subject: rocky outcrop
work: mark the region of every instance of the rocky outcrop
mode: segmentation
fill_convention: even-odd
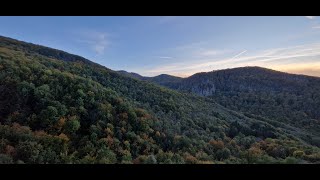
[[[215,90],[215,86],[214,83],[209,81],[210,80],[206,80],[202,82],[201,83],[194,86],[192,86],[191,91],[192,92],[202,96],[209,96],[213,95],[216,89]]]

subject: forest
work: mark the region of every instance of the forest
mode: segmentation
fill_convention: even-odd
[[[320,105],[320,78],[302,75],[290,74],[259,67],[243,67],[230,69],[214,71],[205,73],[198,73],[187,78],[180,78],[168,75],[164,75],[153,77],[143,77],[143,80],[155,83],[166,87],[184,92],[195,94],[212,99],[216,102],[225,107],[243,113],[249,117],[253,117],[267,121],[271,121],[284,123],[300,129],[303,133],[296,134],[309,143],[316,146],[320,146],[320,120],[320,113],[319,109]],[[159,78],[161,77],[169,77],[167,78]]]
[[[227,81],[222,83],[235,88],[229,92],[219,90],[220,86],[216,84],[215,93],[208,96],[202,96],[187,89],[181,84],[177,84],[178,89],[171,89],[155,83],[124,75],[81,57],[66,52],[5,37],[0,38],[0,164],[118,164],[122,163],[129,164],[247,164],[320,163],[320,155],[318,136],[319,114],[317,110],[319,103],[319,86],[308,86],[306,90],[303,85],[293,88],[289,87],[284,91],[276,85],[272,90],[261,91],[257,94],[254,88],[248,85],[255,80],[244,78],[248,81],[241,86],[253,88],[253,91],[246,91]],[[271,105],[261,106],[256,103],[269,100],[270,94],[281,94],[274,104],[283,107],[285,111]],[[291,81],[312,83],[320,81],[316,78],[298,78]],[[169,82],[180,83],[185,80],[173,78]],[[311,99],[304,104],[298,98],[305,99],[305,95]],[[166,80],[165,76],[156,81],[160,82]],[[256,80],[269,77],[256,76]],[[265,111],[254,106],[271,110]],[[229,81],[234,76],[229,75]]]

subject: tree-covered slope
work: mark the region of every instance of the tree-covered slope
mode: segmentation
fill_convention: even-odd
[[[131,72],[127,72],[127,71],[122,70],[120,71],[116,71],[119,73],[126,76],[141,80],[151,82],[167,87],[174,88],[172,89],[178,88],[178,86],[181,82],[184,79],[182,78],[165,74],[157,75],[159,76],[150,77],[142,76],[139,74]]]
[[[116,71],[119,73],[123,75],[137,79],[143,80],[148,78],[149,77],[144,77],[136,73],[124,71],[125,70],[119,70],[121,71]]]
[[[320,144],[320,82],[320,78],[308,76],[291,74],[281,72],[259,67],[245,67],[215,71],[204,73],[198,73],[187,78],[184,78],[179,82],[172,84],[163,84],[150,80],[153,82],[173,89],[177,89],[182,91],[196,94],[202,96],[208,97],[214,100],[218,103],[230,109],[245,113],[249,116],[255,115],[285,123],[304,130],[310,132],[311,136],[305,134],[304,139],[313,144],[319,146]]]
[[[240,113],[224,108],[210,99],[189,94],[179,92],[125,76],[83,58],[57,50],[9,39],[0,36],[0,163],[309,163],[317,163],[320,158],[319,149],[304,142],[299,135],[300,129],[271,120],[265,120],[258,117],[248,117]]]

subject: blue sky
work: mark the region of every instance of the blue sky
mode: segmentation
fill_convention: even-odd
[[[320,17],[310,16],[264,16],[260,17],[238,16],[222,16],[204,17],[180,16],[176,17],[170,16],[149,16],[80,17],[18,17],[2,17],[0,19],[0,35],[55,48],[79,55],[115,70],[124,70],[141,74],[147,76],[155,76],[163,73],[185,77],[198,72],[245,66],[259,66],[294,73],[320,76]]]

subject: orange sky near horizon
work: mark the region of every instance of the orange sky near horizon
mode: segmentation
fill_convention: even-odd
[[[296,74],[300,74],[312,76],[320,77],[320,62],[318,63],[301,64],[293,65],[285,65],[277,67],[272,67],[272,69],[281,71]]]

